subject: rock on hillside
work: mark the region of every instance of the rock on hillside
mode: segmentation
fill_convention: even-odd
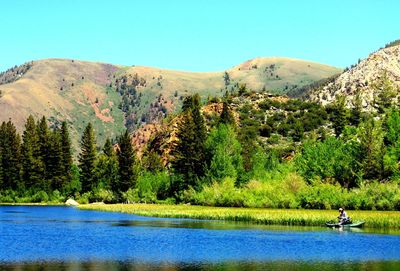
[[[394,87],[400,86],[400,45],[391,45],[391,46],[381,49],[371,54],[365,59],[361,61],[355,66],[344,72],[332,82],[322,88],[314,90],[309,95],[311,100],[326,104],[330,103],[335,100],[338,95],[342,95],[346,97],[348,106],[352,106],[353,100],[358,93],[362,99],[362,103],[365,110],[371,110],[374,106],[374,101],[380,90],[376,86],[377,83],[386,76],[392,82]]]

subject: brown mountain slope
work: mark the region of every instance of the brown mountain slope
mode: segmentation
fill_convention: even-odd
[[[0,121],[7,121],[10,117],[17,127],[21,131],[27,117],[31,114],[38,118],[45,115],[53,125],[63,120],[67,120],[70,124],[73,142],[76,147],[78,140],[87,122],[91,121],[102,143],[106,137],[114,137],[127,127],[133,130],[142,125],[163,117],[170,112],[174,112],[179,108],[182,97],[194,93],[198,93],[204,98],[211,96],[221,96],[227,91],[236,91],[241,84],[246,84],[248,88],[260,91],[267,91],[284,92],[330,76],[341,71],[336,68],[316,63],[284,58],[255,58],[223,72],[200,73],[166,70],[156,68],[136,66],[131,67],[83,61],[62,59],[48,59],[30,62],[0,75]]]

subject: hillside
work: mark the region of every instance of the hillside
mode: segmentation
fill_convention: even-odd
[[[198,93],[204,98],[211,96],[220,96],[227,92],[235,92],[243,83],[252,90],[283,93],[333,75],[340,71],[336,68],[316,63],[284,58],[256,58],[222,72],[200,73],[166,70],[156,68],[137,66],[122,66],[100,63],[61,59],[48,59],[30,62],[0,74],[0,106],[1,110],[0,121],[7,121],[10,117],[21,131],[26,119],[31,114],[38,118],[45,115],[52,125],[57,125],[59,121],[66,120],[70,123],[74,146],[77,146],[78,140],[83,129],[87,122],[92,121],[101,144],[106,137],[114,137],[126,127],[133,131],[144,124],[149,123],[164,117],[169,113],[174,112],[180,107],[180,102],[184,96],[194,93]]]
[[[387,45],[386,47],[375,52],[369,55],[366,59],[362,60],[356,65],[347,70],[327,84],[313,90],[308,94],[311,100],[319,102],[324,105],[334,101],[339,94],[346,97],[348,106],[352,106],[357,95],[361,98],[364,110],[371,110],[376,107],[376,99],[381,94],[383,89],[394,91],[394,96],[399,96],[398,88],[400,85],[400,43],[397,41]],[[384,86],[385,82],[389,85]]]

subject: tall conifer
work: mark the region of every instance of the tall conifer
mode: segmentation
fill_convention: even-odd
[[[20,179],[21,167],[20,151],[21,145],[21,141],[20,136],[17,132],[15,127],[10,119],[7,123],[3,122],[0,128],[0,146],[2,170],[2,189],[11,189],[15,190],[21,187]]]
[[[116,186],[114,185],[113,191],[124,192],[130,188],[134,188],[137,177],[137,172],[135,171],[135,167],[136,159],[130,136],[127,129],[118,139],[119,148],[117,151],[118,160],[119,164],[119,181]]]
[[[22,157],[22,175],[26,188],[32,188],[36,187],[40,185],[41,179],[41,172],[43,172],[43,163],[39,157],[39,140],[36,126],[35,121],[32,115],[30,115],[27,120],[25,125],[25,129],[22,136],[23,142],[21,147],[22,151],[21,155]]]
[[[73,163],[71,146],[71,142],[68,129],[68,127],[66,121],[62,122],[60,134],[61,134],[62,159],[62,165],[64,173],[63,179],[64,177],[63,183],[66,184],[70,182],[72,177],[72,167]]]
[[[95,175],[96,157],[97,153],[96,152],[96,142],[93,128],[90,122],[86,127],[82,136],[81,141],[81,152],[79,155],[79,163],[80,173],[82,188],[82,192],[86,192],[90,191],[95,188],[97,184]]]
[[[184,101],[182,107],[183,113],[178,128],[177,137],[178,141],[172,153],[174,158],[172,165],[176,173],[181,174],[184,178],[184,186],[180,189],[185,189],[189,186],[194,186],[198,178],[204,176],[205,172],[205,152],[206,130],[203,117],[200,110],[201,107],[200,98],[196,93],[196,95],[187,97]]]

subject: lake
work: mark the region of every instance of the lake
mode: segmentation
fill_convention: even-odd
[[[80,210],[72,207],[48,206],[0,206],[0,270],[162,270],[349,270],[400,270],[400,235],[358,230],[342,231],[321,227],[282,227],[218,221],[204,221],[185,219],[169,219],[144,217],[128,214],[112,213]]]

